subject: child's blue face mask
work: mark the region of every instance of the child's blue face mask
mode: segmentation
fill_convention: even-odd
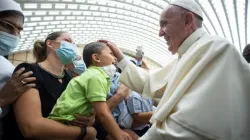
[[[81,59],[79,60],[73,60],[74,67],[73,71],[78,74],[80,75],[81,74],[86,70],[86,66],[83,60]]]
[[[72,62],[76,55],[76,45],[65,41],[62,41],[60,47],[61,48],[56,49],[56,53],[60,61],[64,64],[68,64]]]
[[[20,40],[20,38],[16,36],[9,34],[5,32],[0,31],[0,54],[1,56],[5,56],[9,54],[11,52],[16,48]]]

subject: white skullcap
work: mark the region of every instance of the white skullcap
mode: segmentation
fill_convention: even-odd
[[[200,7],[195,1],[191,0],[176,0],[172,2],[171,1],[171,5],[175,5],[181,7],[190,11],[196,14],[202,18],[203,20],[203,13],[201,8]]]
[[[23,14],[22,10],[20,6],[21,5],[12,0],[0,0],[0,12],[5,11],[9,11],[9,10],[21,12]]]

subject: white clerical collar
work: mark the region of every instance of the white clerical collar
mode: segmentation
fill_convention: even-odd
[[[177,53],[179,56],[179,57],[185,53],[192,45],[194,43],[202,36],[207,32],[201,28],[200,28],[198,29],[194,32],[182,43],[178,49]]]

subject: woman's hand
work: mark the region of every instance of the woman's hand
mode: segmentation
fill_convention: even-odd
[[[36,86],[34,83],[27,84],[27,83],[35,81],[37,79],[34,77],[29,77],[34,73],[31,71],[27,72],[23,74],[22,73],[24,72],[25,68],[20,68],[19,70],[15,72],[12,76],[1,89],[0,92],[0,106],[4,106],[5,105],[10,104],[16,100],[19,96],[27,90]]]
[[[83,116],[77,115],[79,114],[74,114],[75,120],[74,120],[70,123],[73,125],[82,127],[83,126],[92,126],[95,122],[95,117],[94,113],[93,115],[89,117]]]

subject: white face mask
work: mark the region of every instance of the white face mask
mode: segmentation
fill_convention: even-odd
[[[101,67],[110,78],[114,78],[113,77],[116,71],[116,67],[112,64],[110,65]]]

